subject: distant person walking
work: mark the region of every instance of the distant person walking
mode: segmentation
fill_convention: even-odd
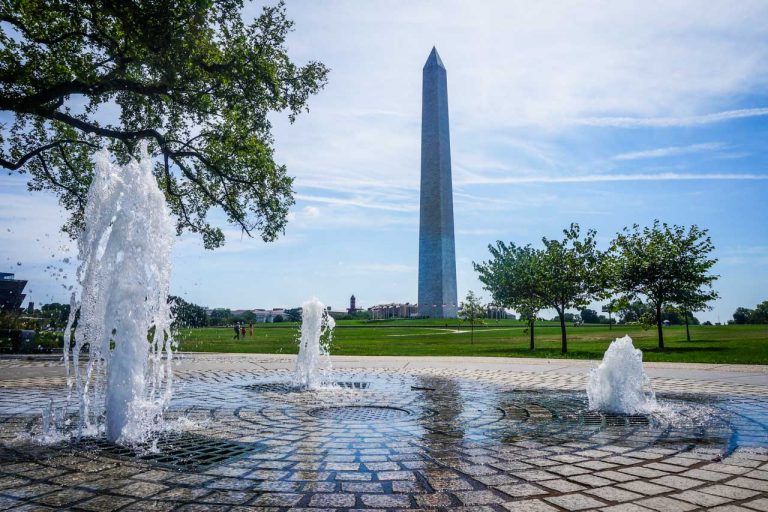
[[[240,330],[238,324],[235,324],[234,327],[235,337],[234,335],[233,339],[240,339]]]
[[[246,329],[244,325],[242,325],[241,328],[241,337],[244,339],[246,335]]]
[[[249,323],[250,335],[252,338],[254,333],[253,329],[253,322]]]

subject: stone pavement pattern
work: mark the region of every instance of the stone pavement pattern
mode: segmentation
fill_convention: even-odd
[[[768,380],[761,379],[763,368],[733,369],[734,379],[716,367],[659,366],[653,387],[676,414],[657,418],[604,416],[587,411],[583,390],[587,365],[558,362],[556,368],[544,363],[494,361],[436,360],[430,364],[421,358],[337,359],[335,378],[341,389],[297,393],[287,385],[293,358],[286,356],[184,356],[176,371],[178,386],[167,419],[184,433],[168,441],[169,451],[187,445],[200,464],[182,467],[162,450],[150,463],[94,443],[86,449],[69,445],[38,446],[20,439],[22,433],[39,430],[40,412],[50,398],[62,397],[63,377],[55,361],[0,361],[0,509],[29,510],[361,510],[571,511],[582,510],[682,512],[696,510],[768,512]],[[213,461],[216,447],[236,453]]]

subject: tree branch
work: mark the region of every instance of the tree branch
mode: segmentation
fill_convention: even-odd
[[[29,160],[51,149],[67,144],[83,144],[98,149],[98,145],[85,141],[65,139],[53,142],[39,147],[23,156],[16,162],[11,161],[0,158],[0,164],[5,168],[12,170],[16,170],[22,167]]]

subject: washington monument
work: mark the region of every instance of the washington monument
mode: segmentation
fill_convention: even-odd
[[[435,48],[433,48],[423,68],[421,158],[421,175],[418,306],[419,315],[435,318],[455,318],[457,314],[457,293],[450,146],[446,70]]]

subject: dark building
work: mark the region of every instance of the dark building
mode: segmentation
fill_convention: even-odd
[[[20,310],[25,297],[23,291],[27,283],[27,280],[19,280],[15,279],[15,275],[11,273],[0,273],[0,310],[16,312]]]
[[[356,307],[356,299],[354,295],[352,295],[350,299],[350,306],[347,311],[351,315],[357,312],[358,310]]]

